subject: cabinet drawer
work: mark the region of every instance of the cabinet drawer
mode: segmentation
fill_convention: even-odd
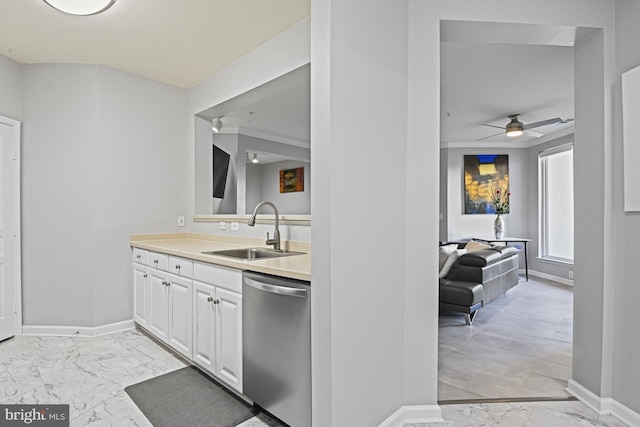
[[[193,278],[196,280],[233,291],[241,294],[242,286],[242,274],[241,270],[227,268],[205,263],[194,262],[193,271]]]
[[[149,252],[148,257],[148,266],[164,271],[168,271],[168,267],[169,257],[167,254],[162,254],[153,252]]]
[[[148,251],[146,250],[141,249],[137,248],[133,248],[133,253],[132,251],[133,258],[133,262],[145,265],[147,265],[148,261]]]
[[[176,275],[184,277],[193,278],[193,261],[191,260],[173,256],[169,256],[169,267],[168,271]]]

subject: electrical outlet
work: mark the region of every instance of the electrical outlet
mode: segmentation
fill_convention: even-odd
[[[180,227],[184,227],[185,225],[185,217],[183,216],[178,216],[177,223],[178,226]]]
[[[223,231],[226,230],[226,222],[219,222],[218,225],[218,229]]]
[[[569,271],[568,275],[569,277],[569,279],[573,279],[573,271]]]
[[[237,222],[232,222],[231,225],[231,230],[234,231],[238,231],[239,229],[239,223]]]

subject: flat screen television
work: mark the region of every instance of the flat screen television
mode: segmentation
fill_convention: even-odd
[[[230,159],[230,155],[218,147],[213,144],[213,198],[224,198],[224,194],[225,190],[229,165]]]

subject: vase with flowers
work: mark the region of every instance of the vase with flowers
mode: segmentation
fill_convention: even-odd
[[[492,203],[494,207],[496,215],[496,218],[494,222],[494,234],[496,239],[502,239],[504,235],[505,230],[505,226],[504,221],[502,215],[509,212],[510,197],[511,193],[506,189],[502,191],[500,188],[492,192]]]

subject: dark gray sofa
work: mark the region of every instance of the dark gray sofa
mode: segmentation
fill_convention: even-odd
[[[464,313],[466,324],[471,325],[475,317],[477,310],[518,284],[518,254],[516,248],[509,246],[497,246],[479,250],[461,255],[451,267],[445,278],[439,278],[439,305],[441,310],[448,310]],[[460,243],[459,247],[464,247],[464,243]]]

